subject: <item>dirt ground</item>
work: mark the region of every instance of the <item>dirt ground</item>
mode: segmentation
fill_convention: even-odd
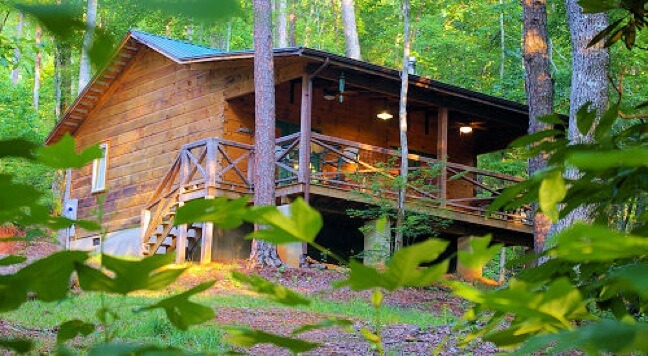
[[[461,336],[452,330],[452,325],[447,325],[422,328],[417,325],[386,325],[381,332],[387,354],[430,355],[438,346],[442,355],[453,355],[459,353],[469,353],[483,355],[496,353],[497,349],[493,344],[482,342],[473,342],[466,348],[460,348],[456,346]],[[330,283],[344,277],[345,270],[336,268],[325,270],[307,269],[263,270],[252,271],[298,292],[324,299],[341,302],[360,299],[369,302],[371,292],[357,292],[347,289],[333,289]],[[264,331],[286,335],[299,326],[320,321],[329,315],[279,308],[267,308],[261,309],[230,307],[216,309],[216,323],[226,325],[242,325],[254,327]],[[389,306],[420,310],[436,315],[450,314],[460,318],[467,305],[440,287],[435,288],[410,288],[387,294],[383,303]],[[349,333],[339,328],[331,328],[312,331],[302,334],[304,339],[323,344],[310,354],[343,355],[361,355],[373,353],[368,344],[360,335],[359,330],[366,325],[366,321],[356,320],[353,329],[359,332]],[[177,290],[186,289],[208,280],[217,280],[216,285],[206,292],[213,295],[221,295],[242,292],[228,276],[233,267],[216,264],[192,267],[171,287]],[[15,326],[0,319],[0,335],[6,335],[36,338],[56,338],[53,332],[44,333]],[[38,242],[29,245],[25,251],[28,261],[44,257],[56,251],[56,246],[46,242]],[[237,349],[237,351],[261,355],[288,355],[289,353],[270,345],[258,345],[249,349]],[[0,274],[11,273],[22,266],[0,267]],[[243,269],[244,264],[241,260],[237,269],[246,273],[251,273]]]

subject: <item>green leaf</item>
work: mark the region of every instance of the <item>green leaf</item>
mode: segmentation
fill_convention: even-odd
[[[202,283],[195,287],[183,293],[170,297],[164,299],[153,305],[140,309],[143,310],[149,310],[159,308],[164,309],[170,322],[176,327],[181,330],[187,330],[190,326],[200,324],[206,321],[213,319],[215,315],[213,310],[206,306],[189,301],[189,298],[212,287],[215,281],[211,281]]]
[[[615,168],[648,167],[648,147],[643,146],[625,149],[588,151],[575,152],[567,156],[567,162],[583,170],[605,170],[611,168]]]
[[[239,227],[245,220],[249,220],[252,211],[249,206],[249,199],[246,197],[230,200],[226,197],[218,197],[214,199],[198,199],[187,202],[182,206],[177,209],[174,224],[178,225],[196,222],[212,222],[216,226],[225,229],[231,229]]]
[[[431,239],[424,242],[418,243],[399,250],[394,254],[386,270],[381,272],[371,266],[366,266],[359,262],[352,260],[350,264],[351,272],[349,278],[336,283],[336,287],[348,286],[355,290],[364,290],[378,288],[383,288],[392,291],[402,287],[416,287],[425,286],[441,279],[447,271],[448,265],[448,260],[425,268],[420,268],[421,264],[433,261],[445,251],[449,242],[436,239]]]
[[[11,139],[7,140],[0,140],[0,158],[11,157],[18,157],[32,160],[34,157],[33,152],[39,147],[34,143],[24,139]]]
[[[615,1],[599,0],[579,0],[578,3],[583,9],[583,13],[594,13],[605,12],[614,9],[618,7],[617,3]]]
[[[551,130],[546,130],[538,132],[528,135],[520,137],[516,139],[508,145],[510,148],[519,147],[524,147],[534,143],[542,141],[548,138],[551,138],[555,136],[563,134],[563,132],[559,130],[549,129]]]
[[[310,324],[304,325],[292,331],[291,335],[296,335],[310,331],[325,328],[333,327],[338,326],[342,328],[347,332],[352,332],[353,322],[347,319],[342,319],[335,317],[328,317],[316,324]]]
[[[253,330],[246,327],[233,326],[229,326],[225,328],[228,334],[226,340],[236,346],[243,347],[252,347],[258,344],[272,344],[279,347],[287,349],[296,354],[306,352],[317,348],[320,344],[305,341],[300,339],[287,337],[275,334],[268,333],[258,330]]]
[[[0,348],[2,348],[14,351],[17,353],[22,354],[30,352],[34,346],[32,340],[22,339],[10,339],[0,338]]]
[[[18,214],[17,209],[35,205],[37,201],[43,194],[31,186],[12,182],[12,177],[8,175],[0,174],[0,190],[3,196],[0,200],[0,224],[6,221],[12,221],[16,214]]]
[[[621,18],[608,26],[603,30],[593,37],[587,45],[587,48],[594,46],[606,37],[613,31],[617,28],[616,27],[626,18]]]
[[[41,148],[38,152],[38,158],[40,162],[52,168],[58,169],[77,168],[81,168],[95,159],[101,158],[103,154],[98,144],[84,150],[79,154],[76,153],[74,140],[67,132],[64,137],[59,141],[56,144]]]
[[[379,336],[366,327],[363,327],[360,331],[362,336],[368,341],[371,343],[375,344],[379,344],[381,341],[380,336]]]
[[[618,115],[619,107],[618,105],[611,105],[602,116],[595,130],[594,137],[599,140],[610,133],[615,121],[618,119]]]
[[[578,109],[576,116],[577,126],[580,132],[583,136],[587,136],[596,118],[597,113],[595,108],[590,110],[592,102],[588,101]]]
[[[186,0],[182,1],[166,0],[137,0],[132,3],[141,8],[144,12],[160,11],[171,16],[187,17],[197,21],[211,23],[215,20],[227,18],[236,15],[240,12],[240,6],[238,1],[232,0],[222,0],[218,1],[206,0]]]
[[[303,305],[310,305],[310,300],[287,288],[273,283],[257,275],[252,274],[248,275],[236,271],[232,271],[232,276],[234,279],[247,285],[253,288],[255,292],[269,296],[273,300],[282,304],[290,306]]]
[[[75,264],[80,263],[88,259],[88,253],[83,251],[61,251],[44,258],[36,261],[22,269],[16,274],[16,278],[28,281],[27,284],[28,291],[33,291],[38,299],[46,302],[58,300],[66,297],[69,291],[71,276],[74,271]]]
[[[477,237],[471,238],[469,242],[470,246],[470,250],[460,250],[458,253],[459,262],[463,265],[471,269],[482,268],[499,253],[503,245],[504,244],[494,244],[489,247],[492,237],[490,234],[483,237]]]
[[[103,356],[126,355],[156,355],[163,356],[187,355],[188,353],[182,350],[176,348],[170,347],[165,348],[153,345],[137,345],[118,343],[103,343],[92,346],[88,354],[90,356]]]
[[[474,318],[478,311],[485,310],[495,313],[489,322],[477,331],[468,336],[468,340],[483,335],[487,339],[494,341],[501,347],[512,347],[532,336],[543,333],[572,328],[573,321],[593,318],[586,309],[587,304],[583,299],[579,290],[571,284],[567,278],[559,278],[546,285],[531,284],[512,279],[507,288],[499,290],[482,291],[474,287],[458,282],[451,283],[454,294],[477,304],[477,308],[468,314],[468,318]],[[501,318],[507,315],[512,315],[507,320],[508,326],[506,331],[501,331]]]
[[[256,222],[264,225],[266,227],[246,236],[247,239],[260,239],[275,244],[282,244],[296,242],[301,242],[312,243],[323,226],[323,221],[321,215],[314,209],[309,206],[302,198],[297,198],[290,206],[290,216],[285,215],[279,209],[265,209],[259,212]]]
[[[77,265],[77,271],[79,278],[79,282],[82,288],[87,291],[103,291],[125,295],[132,292],[142,290],[160,290],[166,287],[173,282],[184,272],[186,268],[162,268],[174,261],[174,254],[154,255],[138,261],[126,260],[103,254],[102,259],[103,267],[113,272],[115,277],[110,277],[99,270],[83,265]]]
[[[643,263],[628,265],[615,269],[611,272],[602,280],[600,280],[596,283],[594,285],[603,287],[605,293],[613,297],[617,297],[619,292],[627,292],[631,291],[635,293],[644,300],[648,300],[648,264]]]
[[[574,329],[562,331],[558,333],[539,335],[530,339],[519,349],[514,354],[519,355],[528,355],[552,345],[551,353],[558,353],[571,350],[581,350],[589,354],[624,354],[645,353],[648,348],[648,325],[644,322],[627,323],[615,320],[605,319],[584,325]]]
[[[558,114],[553,113],[547,115],[541,116],[536,118],[537,121],[552,125],[563,125],[567,124],[565,122]]]
[[[59,41],[72,43],[75,39],[81,37],[85,28],[85,24],[83,21],[83,7],[69,3],[51,4],[34,4],[27,1],[14,1],[14,7],[21,12],[33,17],[49,32]]]
[[[542,181],[539,191],[539,204],[541,209],[545,214],[549,218],[553,221],[557,221],[559,218],[558,204],[563,200],[567,192],[565,182],[562,176],[562,172],[558,170],[554,170],[546,175],[546,176]]]
[[[12,255],[10,255],[0,259],[0,266],[6,266],[18,264],[25,262],[27,260],[26,257],[22,256]],[[3,243],[2,239],[1,241],[0,239],[0,244]]]
[[[95,330],[95,325],[78,319],[77,319],[67,321],[60,325],[57,335],[57,343],[63,343],[74,338],[79,335],[87,336]]]
[[[380,290],[376,289],[374,289],[372,293],[372,296],[371,301],[374,308],[378,308],[381,306],[383,299],[383,294]]]
[[[573,262],[606,261],[613,261],[618,259],[648,256],[648,239],[643,237],[624,234],[608,228],[604,226],[576,223],[559,233],[555,238],[557,242],[556,246],[549,254],[560,259]]]

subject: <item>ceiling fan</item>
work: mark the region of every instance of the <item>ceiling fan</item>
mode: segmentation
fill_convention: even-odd
[[[358,92],[354,90],[350,90],[347,88],[345,75],[344,72],[340,72],[338,79],[338,82],[336,86],[324,87],[323,90],[323,96],[325,100],[331,101],[337,99],[341,104],[344,100],[344,96],[352,96],[358,94]]]
[[[483,121],[470,121],[466,122],[458,121],[453,124],[453,127],[458,129],[460,133],[465,134],[471,133],[473,130],[477,130],[484,131],[487,129],[485,125],[486,123]]]

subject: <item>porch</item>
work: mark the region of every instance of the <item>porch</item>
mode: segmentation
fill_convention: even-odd
[[[400,151],[394,150],[312,132],[306,139],[301,132],[277,138],[275,142],[276,194],[278,203],[285,202],[297,196],[302,196],[317,208],[336,209],[343,215],[348,207],[368,206],[382,204],[395,204],[399,186]],[[176,250],[178,262],[187,259],[211,261],[214,227],[209,224],[196,224],[173,226],[175,208],[190,200],[225,196],[234,198],[253,194],[254,150],[252,145],[218,138],[210,138],[185,145],[147,204],[142,216],[141,242],[144,255]],[[513,212],[497,211],[487,216],[487,205],[497,197],[502,189],[521,179],[456,163],[409,154],[409,177],[406,189],[406,207],[410,210],[455,221],[447,230],[458,235],[496,233],[496,238],[509,244],[528,246],[531,241],[531,218],[526,210]]]

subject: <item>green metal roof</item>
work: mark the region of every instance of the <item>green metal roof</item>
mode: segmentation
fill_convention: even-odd
[[[178,61],[181,61],[198,57],[209,56],[224,53],[209,47],[193,44],[185,41],[177,40],[136,30],[130,30],[131,36],[138,41],[157,50]]]

